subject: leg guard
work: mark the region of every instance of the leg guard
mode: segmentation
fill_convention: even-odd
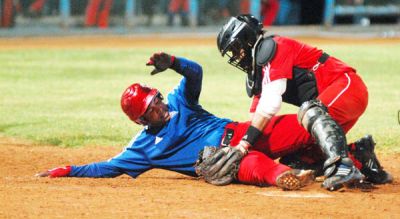
[[[327,112],[327,108],[318,100],[311,100],[303,103],[300,108],[298,115],[298,120],[301,125],[316,139],[316,143],[320,146],[326,157],[326,161],[324,163],[324,176],[329,177],[336,173],[335,172],[337,164],[339,164],[343,158],[347,158],[347,147],[346,138],[344,133],[342,129],[330,116]]]
[[[322,103],[316,100],[312,100],[303,103],[298,114],[298,119],[301,125],[307,129],[316,140],[317,143],[321,148],[326,157],[323,168],[326,179],[324,181],[322,185],[325,188],[332,191],[340,188],[346,185],[350,185],[362,181],[364,177],[356,167],[350,158],[348,158],[348,153],[346,139],[345,135],[342,129],[327,113],[327,109],[322,104]]]

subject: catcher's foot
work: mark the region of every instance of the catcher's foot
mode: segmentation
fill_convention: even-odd
[[[366,180],[372,183],[379,184],[391,183],[393,181],[393,177],[387,172],[383,168],[380,164],[375,154],[374,149],[376,144],[373,139],[371,135],[367,135],[354,143],[355,147],[350,152],[360,163],[361,161],[362,166],[360,170],[362,174],[366,175]]]
[[[327,190],[334,191],[339,189],[345,186],[350,187],[355,184],[363,181],[364,177],[358,169],[353,165],[346,165],[346,163],[341,162],[336,169],[334,175],[331,176],[325,179],[322,185],[322,187],[326,188]],[[343,158],[343,160],[347,159],[350,160],[349,158]],[[351,160],[350,162],[347,162],[347,163],[352,164]]]
[[[304,170],[292,169],[294,170],[290,170],[283,173],[277,177],[276,182],[277,187],[281,188],[284,190],[297,190],[313,182],[315,178],[314,171],[310,170]]]

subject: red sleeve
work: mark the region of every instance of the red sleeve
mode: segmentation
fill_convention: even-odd
[[[250,107],[250,113],[254,113],[255,112],[260,99],[260,95],[257,95],[253,97],[253,100]]]
[[[292,79],[292,69],[294,65],[294,60],[297,53],[296,51],[299,46],[297,41],[291,40],[287,38],[277,36],[273,39],[277,42],[276,52],[273,59],[270,61],[269,66],[265,66],[263,70],[268,83],[269,82],[279,79],[285,78]]]

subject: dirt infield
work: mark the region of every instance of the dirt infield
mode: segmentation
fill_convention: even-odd
[[[0,192],[0,218],[142,218],[146,217],[159,218],[291,218],[299,217],[322,218],[346,217],[357,218],[400,218],[400,183],[396,177],[393,184],[380,186],[369,192],[348,189],[343,192],[329,192],[319,188],[319,181],[299,191],[284,191],[271,187],[262,188],[253,186],[236,184],[223,187],[212,186],[199,180],[175,173],[161,170],[152,170],[135,179],[125,176],[109,179],[69,178],[60,178],[54,179],[33,177],[36,172],[61,165],[74,164],[78,165],[96,161],[105,160],[117,154],[122,148],[110,147],[62,148],[50,146],[37,146],[24,143],[11,139],[1,138],[0,143]],[[400,175],[400,154],[393,154],[389,155],[379,154],[383,165],[389,171],[396,176]]]
[[[161,170],[152,170],[135,179],[126,176],[110,179],[66,178],[51,179],[34,177],[35,173],[46,169],[69,164],[80,165],[92,162],[106,160],[120,152],[122,147],[101,147],[63,148],[52,146],[40,146],[18,140],[2,137],[0,141],[0,218],[166,218],[334,218],[400,218],[400,182],[396,176],[400,176],[400,154],[378,154],[384,167],[395,176],[394,184],[378,186],[372,191],[351,190],[347,189],[343,192],[329,192],[320,188],[320,181],[299,191],[287,192],[271,187],[260,187],[236,184],[223,187],[212,186],[199,180],[175,173]],[[153,37],[150,41],[148,37],[60,37],[58,38],[24,38],[0,39],[0,50],[39,48],[72,48],[148,46],[165,45],[173,46],[198,45],[215,45],[215,38],[195,39],[178,39]],[[370,39],[356,41],[356,43],[385,43],[400,42],[400,39]],[[326,43],[330,40],[304,38],[308,42]],[[341,40],[341,43],[355,43],[351,40]]]

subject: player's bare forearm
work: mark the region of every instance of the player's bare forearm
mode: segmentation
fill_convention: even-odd
[[[270,117],[266,117],[256,112],[253,116],[252,118],[251,125],[256,128],[260,131],[262,132],[263,130],[266,126],[270,120]]]

